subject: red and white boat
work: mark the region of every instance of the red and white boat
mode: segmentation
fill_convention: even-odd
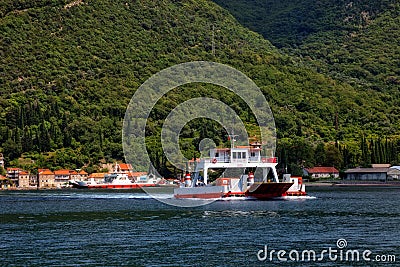
[[[76,181],[72,183],[72,186],[76,188],[91,189],[133,189],[145,187],[155,187],[161,180],[161,178],[156,178],[152,174],[139,177],[137,181],[133,182],[129,179],[128,174],[119,173],[113,176],[112,176],[101,183],[98,183],[93,180],[85,182],[83,181]]]
[[[279,182],[276,169],[277,161],[277,157],[265,157],[261,156],[261,144],[255,143],[248,146],[241,146],[228,148],[218,148],[210,150],[210,157],[201,159],[195,162],[194,170],[191,175],[188,171],[185,176],[185,180],[181,187],[174,189],[174,198],[192,198],[209,199],[220,198],[269,199],[281,197],[295,184],[292,180]],[[224,178],[226,177],[217,178],[213,183],[208,183],[208,171],[216,169],[235,170],[241,174],[234,178]]]

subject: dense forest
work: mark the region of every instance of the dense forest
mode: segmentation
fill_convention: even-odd
[[[357,165],[368,166],[372,163],[398,163],[398,131],[400,96],[400,38],[399,31],[400,7],[398,2],[393,0],[375,1],[310,1],[306,0],[289,2],[272,0],[262,1],[257,0],[249,1],[236,0],[232,1],[213,1],[230,11],[241,24],[261,34],[284,53],[299,59],[316,71],[334,79],[350,85],[358,92],[364,94],[366,100],[372,104],[372,109],[366,112],[357,113],[355,106],[366,106],[358,97],[350,98],[336,115],[336,125],[339,132],[337,139],[343,141],[335,144],[340,156],[335,166],[346,168]],[[316,159],[325,157],[312,157],[313,152],[319,154],[317,147],[323,145],[312,142],[308,154],[299,158],[291,160],[291,165],[300,166],[301,158],[314,158],[313,164],[322,164]],[[355,128],[359,128],[361,122],[362,134],[340,138],[343,131],[343,123],[351,122]],[[356,112],[351,120],[343,117],[344,109]],[[325,149],[330,145],[325,142]],[[329,165],[334,163],[324,162]],[[387,157],[381,155],[392,155]]]
[[[390,94],[379,96],[394,107],[399,105],[398,99],[389,97],[391,93],[398,93],[400,81],[399,75],[400,45],[398,33],[400,29],[400,9],[399,4],[396,0],[342,1],[311,1],[307,0],[287,2],[274,0],[260,1],[256,0],[250,1],[235,0],[231,1],[224,1],[214,0],[227,9],[243,24],[262,35],[283,51],[296,55],[314,64],[317,70],[338,80],[345,81],[357,89],[362,90],[370,89]]]
[[[268,9],[256,8],[269,1],[245,1],[249,4],[244,8],[241,1],[228,1],[239,5],[234,8],[221,4],[225,9],[210,1],[109,1],[105,0],[69,1],[62,0],[18,1],[5,0],[0,3],[0,149],[6,158],[7,166],[20,166],[34,171],[37,167],[60,168],[86,168],[89,172],[97,170],[99,162],[111,162],[124,159],[121,142],[122,121],[129,101],[137,88],[152,75],[165,68],[180,63],[198,60],[214,61],[232,66],[249,76],[261,89],[269,103],[275,117],[278,141],[277,153],[281,166],[297,174],[302,166],[332,165],[342,169],[354,166],[385,162],[399,164],[400,140],[397,134],[399,130],[399,80],[398,18],[399,6],[384,0],[374,7],[375,1],[364,1],[361,7],[356,0],[348,9],[321,6],[317,14],[306,16],[310,30],[301,30],[294,27],[300,17],[289,15],[284,11],[308,12],[300,7],[311,1],[299,1],[284,7],[274,0],[272,6],[282,11],[275,15],[256,13]],[[246,105],[226,89],[203,84],[175,88],[162,98],[154,108],[146,128],[146,141],[153,163],[161,173],[167,176],[173,173],[161,150],[160,137],[163,120],[176,105],[194,97],[207,96],[224,102],[237,112],[251,133],[254,128],[254,121]],[[211,120],[197,119],[188,124],[181,133],[181,147],[186,158],[199,156],[198,145],[202,138],[213,138],[218,145],[227,142],[226,133]],[[335,25],[339,18],[352,16],[368,11],[367,21],[351,19],[353,25]],[[289,17],[292,27],[275,26]],[[280,36],[259,29],[279,29]],[[278,24],[264,22],[266,17]],[[321,20],[321,12],[329,13]],[[319,1],[320,6],[329,1]]]

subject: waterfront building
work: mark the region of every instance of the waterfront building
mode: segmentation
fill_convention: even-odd
[[[62,170],[55,170],[54,173],[54,183],[57,188],[60,188],[68,184],[68,183],[70,179],[70,170],[64,169],[60,169]]]
[[[372,168],[364,168],[356,167],[358,168],[348,169],[345,173],[345,179],[348,180],[372,181],[387,181],[387,175],[389,170],[390,165],[388,164],[372,164]]]
[[[88,176],[88,173],[83,170],[81,170],[77,173],[79,174],[79,179],[80,181],[84,181],[87,180]]]
[[[47,169],[39,169],[38,176],[39,188],[54,188],[55,186],[55,176],[53,172],[51,170]]]
[[[10,179],[12,186],[18,187],[19,174],[22,170],[19,168],[7,168],[6,172],[6,176],[9,180]]]
[[[71,181],[80,181],[80,177],[79,173],[75,170],[69,170],[70,180]]]
[[[310,176],[311,178],[318,179],[335,179],[339,178],[339,171],[334,167],[327,167],[317,166],[319,167],[308,168],[304,168],[303,171],[305,176]]]
[[[390,167],[387,173],[387,179],[390,180],[400,180],[400,166],[393,166],[391,167]]]
[[[106,173],[94,173],[90,174],[87,178],[87,180],[92,182],[99,183],[103,183],[106,175],[108,174]]]
[[[38,176],[34,174],[30,174],[29,177],[29,181],[30,187],[37,187],[38,185]]]
[[[30,186],[30,176],[29,172],[25,171],[20,171],[18,177],[18,187],[21,188],[29,188]]]

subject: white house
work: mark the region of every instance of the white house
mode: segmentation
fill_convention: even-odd
[[[307,168],[303,169],[305,175],[308,176],[309,176],[315,179],[335,179],[339,177],[339,171],[334,167],[322,167],[318,166],[320,167]]]
[[[391,167],[390,167],[387,173],[387,179],[390,180],[400,180],[400,166],[393,166]]]

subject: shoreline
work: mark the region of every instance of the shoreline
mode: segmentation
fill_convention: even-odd
[[[400,187],[400,182],[379,182],[369,181],[371,182],[363,181],[339,181],[337,182],[306,182],[304,183],[306,187],[358,187]]]
[[[386,182],[372,181],[353,181],[340,180],[336,181],[326,181],[306,182],[302,183],[307,187],[346,187],[400,187],[400,181],[390,181]],[[57,187],[49,188],[27,187],[19,188],[21,187],[12,187],[8,188],[0,188],[0,191],[53,191],[76,190],[83,190],[71,187],[63,187],[61,188]]]

